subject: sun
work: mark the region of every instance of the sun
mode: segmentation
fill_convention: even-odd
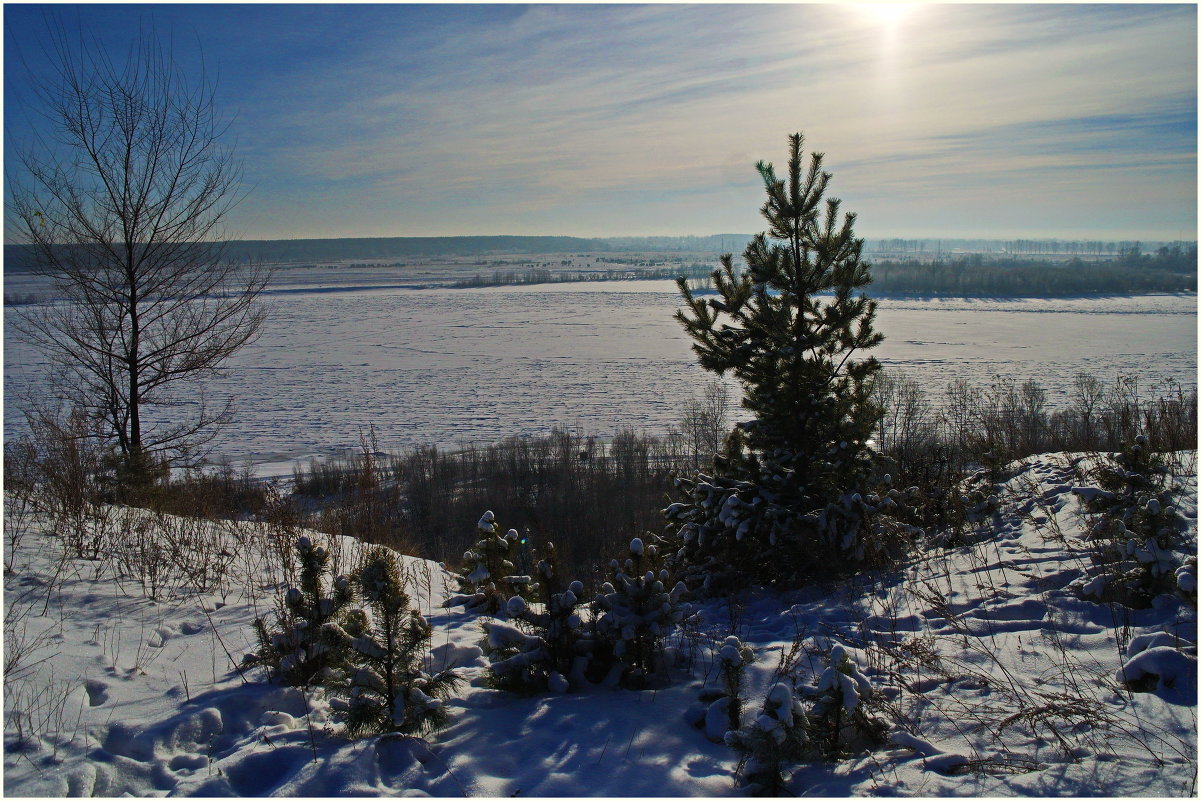
[[[867,18],[879,24],[889,27],[895,24],[912,12],[914,5],[906,3],[867,3],[863,4],[857,4],[853,7]]]

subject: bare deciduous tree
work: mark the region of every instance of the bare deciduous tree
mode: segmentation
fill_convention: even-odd
[[[713,457],[721,451],[724,442],[730,431],[729,417],[733,404],[729,387],[720,379],[712,379],[704,386],[700,395],[694,395],[685,401],[682,410],[681,427],[695,467],[702,467],[710,463]]]
[[[140,34],[123,63],[113,61],[99,44],[72,40],[59,28],[46,51],[56,68],[33,82],[43,126],[21,151],[16,176],[10,176],[9,224],[32,250],[35,271],[52,279],[56,301],[24,309],[17,326],[23,336],[46,351],[55,370],[54,391],[75,408],[85,410],[115,449],[122,484],[142,485],[164,466],[192,462],[230,412],[228,401],[216,408],[206,405],[198,380],[215,371],[225,359],[256,337],[265,313],[255,301],[267,281],[266,271],[229,262],[223,242],[223,220],[241,197],[241,166],[221,140],[228,126],[216,112],[213,87],[201,69],[197,78],[187,75],[153,34]]]

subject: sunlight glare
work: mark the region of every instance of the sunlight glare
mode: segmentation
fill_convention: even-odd
[[[891,26],[896,24],[913,10],[913,5],[905,3],[866,3],[854,5],[858,11],[869,19],[885,26]]]

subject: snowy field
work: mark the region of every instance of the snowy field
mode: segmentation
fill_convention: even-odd
[[[468,289],[406,288],[373,272],[286,271],[265,298],[272,314],[260,340],[233,358],[225,375],[211,383],[212,392],[234,396],[239,416],[214,444],[214,455],[241,462],[288,464],[294,459],[335,454],[358,444],[360,431],[374,425],[383,449],[396,450],[414,444],[492,443],[512,434],[544,434],[554,425],[606,437],[625,427],[658,435],[679,420],[681,403],[711,377],[698,367],[682,328],[672,317],[680,299],[671,281],[638,281]],[[1172,380],[1188,388],[1196,385],[1197,301],[1195,294],[1082,299],[881,299],[877,327],[887,338],[875,353],[886,365],[915,375],[936,399],[950,380],[962,377],[982,385],[998,375],[1040,381],[1053,404],[1062,400],[1076,372],[1091,372],[1109,383],[1121,375],[1136,376],[1145,393]],[[10,436],[23,430],[19,399],[44,366],[34,350],[13,341],[5,313],[5,432]]]
[[[434,628],[431,666],[456,668],[467,681],[447,702],[449,724],[424,738],[392,736],[347,740],[328,696],[270,684],[260,669],[240,674],[233,665],[254,646],[250,622],[282,593],[281,554],[294,540],[236,523],[219,530],[161,519],[161,536],[192,537],[190,550],[221,556],[218,589],[196,591],[195,572],[163,564],[153,601],[142,592],[146,575],[104,540],[88,541],[94,560],[64,558],[65,541],[38,519],[5,558],[15,571],[5,581],[6,621],[6,661],[4,793],[13,796],[226,795],[733,796],[736,754],[707,735],[702,694],[716,685],[715,654],[731,632],[755,649],[745,689],[747,721],[755,715],[769,686],[782,678],[802,696],[825,667],[824,656],[836,642],[846,647],[872,688],[861,701],[888,726],[890,742],[839,762],[790,765],[787,789],[794,795],[1020,796],[1194,796],[1197,790],[1196,607],[1167,594],[1142,611],[1083,600],[1079,591],[1095,570],[1083,539],[1078,456],[1050,455],[1028,461],[999,489],[999,511],[975,529],[970,544],[943,550],[933,547],[892,573],[786,594],[752,594],[733,610],[723,603],[699,604],[697,622],[668,640],[674,659],[666,687],[638,692],[593,685],[575,694],[515,695],[486,687],[479,617],[441,607],[448,588],[439,566],[410,559],[411,593]],[[1179,459],[1174,502],[1189,524],[1184,551],[1196,553],[1196,453]],[[330,543],[343,571],[354,565],[353,543]],[[780,658],[797,641],[803,649],[792,668],[779,673]]]

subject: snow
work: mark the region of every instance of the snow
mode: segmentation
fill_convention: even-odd
[[[776,713],[776,720],[779,725],[790,727],[794,725],[794,694],[787,684],[780,682],[773,686],[767,695],[767,699],[775,705]]]
[[[556,671],[550,674],[548,680],[548,687],[551,692],[558,694],[565,694],[569,688],[569,681],[560,673]]]
[[[509,616],[514,618],[519,617],[527,611],[527,605],[524,599],[519,596],[513,596],[508,601],[506,605],[506,611]]]
[[[717,743],[722,743],[729,728],[729,709],[731,701],[729,697],[724,696],[715,700],[705,709],[703,718],[701,722],[706,738],[712,742]]]
[[[329,294],[309,291],[267,296],[268,319],[260,339],[230,360],[227,370],[207,387],[212,398],[234,396],[237,415],[212,444],[215,457],[228,457],[237,468],[249,460],[258,474],[291,476],[292,460],[335,456],[358,449],[360,432],[374,425],[382,450],[392,451],[416,444],[492,443],[507,435],[544,435],[555,425],[610,437],[623,427],[658,434],[679,421],[680,399],[712,377],[697,365],[690,340],[672,316],[681,301],[672,281],[644,281],[462,289],[396,289]],[[1144,393],[1171,378],[1187,389],[1197,384],[1197,296],[1152,295],[1114,298],[995,300],[880,298],[876,328],[888,336],[874,354],[889,368],[904,369],[938,397],[948,382],[961,377],[985,387],[996,375],[1038,379],[1047,389],[1049,406],[1063,402],[1076,371],[1092,372],[1109,385],[1120,375],[1137,375]],[[12,337],[11,321],[6,319],[4,380],[9,397],[21,397],[48,367],[45,358]],[[19,403],[5,406],[5,432],[10,437],[26,430]],[[356,272],[338,269],[338,279],[352,286]],[[336,273],[325,269],[312,271],[323,282]],[[303,290],[298,271],[287,270],[287,277]]]
[[[1177,578],[1177,583],[1182,592],[1195,594],[1197,585],[1196,576],[1196,564],[1191,565],[1183,565],[1176,569],[1175,573]]]
[[[669,635],[670,681],[654,690],[634,691],[553,676],[545,694],[511,694],[488,686],[480,616],[442,605],[452,593],[446,573],[431,562],[405,557],[411,597],[435,632],[427,669],[457,668],[467,682],[442,703],[449,722],[423,738],[393,735],[347,740],[338,719],[346,701],[333,693],[271,685],[260,668],[239,673],[236,662],[256,645],[251,621],[272,609],[287,585],[272,539],[251,524],[220,527],[235,556],[222,587],[203,591],[171,583],[152,602],[102,554],[95,560],[60,559],[62,544],[39,523],[20,544],[5,584],[6,655],[21,653],[21,666],[6,675],[4,792],[16,796],[107,795],[243,795],[726,796],[739,794],[733,778],[739,755],[722,742],[726,708],[712,705],[720,690],[719,665],[733,634],[756,655],[745,668],[744,723],[753,725],[768,695],[804,706],[839,653],[847,659],[837,681],[875,716],[889,721],[885,743],[837,761],[788,765],[787,787],[795,795],[1026,796],[1190,796],[1196,794],[1196,609],[1188,599],[1163,595],[1147,610],[1090,601],[1080,590],[1095,571],[1078,496],[1084,457],[1048,454],[1011,467],[1012,477],[997,488],[999,512],[970,532],[967,544],[947,549],[930,546],[897,570],[784,592],[745,593],[733,614],[724,601],[696,602],[693,628]],[[1171,502],[1188,523],[1186,551],[1196,554],[1195,455],[1172,490]],[[313,533],[312,541],[329,548],[336,571],[353,567],[361,546]],[[510,624],[493,623],[488,636],[505,640],[524,635]]]
[[[1141,651],[1125,662],[1115,675],[1115,681],[1129,685],[1134,684],[1148,677],[1157,679],[1156,687],[1160,690],[1175,689],[1186,695],[1192,704],[1196,704],[1196,687],[1197,657],[1172,646],[1157,646]]]
[[[901,747],[911,749],[925,756],[931,756],[943,753],[927,741],[901,729],[893,732],[890,736],[890,742]]]

